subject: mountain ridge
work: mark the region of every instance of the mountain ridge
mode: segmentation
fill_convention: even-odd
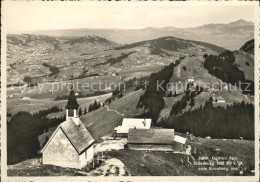
[[[59,37],[80,37],[88,35],[94,35],[102,37],[111,40],[120,44],[128,44],[148,40],[154,39],[167,36],[171,36],[179,38],[205,42],[213,44],[231,50],[235,50],[239,49],[242,44],[247,41],[254,38],[254,28],[253,23],[248,21],[242,20],[238,20],[233,22],[225,24],[221,23],[215,24],[207,24],[200,26],[196,27],[180,28],[170,26],[157,28],[158,27],[149,27],[138,29],[121,29],[117,28],[113,29],[101,28],[88,28],[72,29],[54,30],[32,31],[30,32],[31,34],[44,35]]]

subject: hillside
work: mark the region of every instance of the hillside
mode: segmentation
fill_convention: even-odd
[[[19,60],[22,61],[29,55],[32,56],[39,56],[51,54],[52,55],[60,56],[64,55],[69,56],[77,54],[83,54],[91,52],[96,52],[101,51],[112,48],[118,46],[118,44],[112,41],[96,36],[71,37],[56,37],[43,35],[27,34],[23,34],[19,35],[9,34],[7,37],[7,57],[11,60],[21,59]]]
[[[199,166],[193,165],[194,160],[198,160],[198,156],[201,155],[205,157],[210,157],[218,155],[224,157],[237,157],[239,161],[242,161],[245,170],[243,175],[255,175],[250,171],[254,169],[254,159],[252,156],[254,152],[253,141],[225,140],[218,139],[210,140],[195,137],[188,143],[194,148],[191,155],[150,151],[124,150],[126,149],[112,150],[104,151],[105,162],[101,164],[101,166],[89,172],[82,170],[66,168],[50,165],[41,165],[39,157],[24,161],[18,164],[8,166],[8,176],[61,176],[105,176],[215,176],[217,171],[211,170],[204,171],[202,170],[198,170],[199,167],[209,167],[207,166]],[[238,176],[239,172],[235,170],[228,171],[224,170],[222,171],[218,171],[218,175]],[[220,153],[216,153],[216,149],[220,149]],[[109,161],[113,159],[113,164]],[[121,171],[126,171],[122,175]],[[118,170],[113,170],[114,167]]]
[[[226,51],[216,55],[205,56],[205,60],[202,59],[200,62],[185,59],[176,67],[174,72],[176,77],[172,77],[171,81],[180,82],[184,82],[190,78],[194,80],[191,84],[197,87],[189,87],[185,92],[185,88],[179,93],[177,95],[167,94],[163,101],[165,103],[164,107],[161,111],[157,124],[162,127],[173,128],[183,133],[188,131],[193,133],[197,136],[205,136],[210,135],[211,137],[222,138],[237,138],[242,135],[244,138],[253,139],[254,127],[253,108],[254,98],[252,95],[254,92],[254,64],[248,65],[245,67],[247,61],[252,63],[254,59],[251,55],[241,51],[232,52]],[[233,118],[227,119],[231,116],[230,112],[236,116],[240,115],[241,120]],[[245,87],[245,84],[239,85],[240,83],[250,83],[249,89]],[[205,90],[206,83],[210,83],[213,85]],[[216,83],[220,84],[221,83],[225,85],[229,84],[228,87],[216,85]],[[225,126],[225,131],[223,132],[221,128]],[[244,130],[247,125],[248,130]],[[241,59],[243,59],[243,66],[241,60]],[[214,83],[217,87],[213,87]],[[229,122],[230,126],[226,126]],[[237,128],[233,126],[240,126]]]
[[[164,38],[153,39],[155,40],[144,41],[126,45],[119,47],[115,48],[119,50],[133,48],[139,46],[145,46],[149,47],[151,54],[154,54],[163,55],[164,52],[161,50],[176,51],[180,51],[183,49],[190,49],[192,50],[196,48],[196,46],[200,46],[211,49],[212,51],[221,52],[225,50],[224,48],[216,46],[215,45],[202,42],[187,40],[177,38],[173,37],[162,37]]]
[[[7,79],[9,85],[14,84],[24,84],[29,81],[30,83],[56,81],[61,79],[65,81],[79,79],[86,79],[89,77],[105,77],[117,72],[124,77],[145,76],[157,70],[179,58],[181,55],[190,54],[203,55],[204,53],[211,54],[217,54],[225,49],[214,45],[196,41],[192,41],[171,37],[167,37],[121,46],[120,45],[102,38],[94,36],[90,36],[78,38],[43,37],[41,41],[42,36],[28,35],[14,35],[8,42],[8,52],[7,67],[8,75]],[[28,42],[32,42],[24,47],[21,43],[17,44],[12,38],[15,37],[23,42]],[[46,40],[55,39],[55,44],[57,47],[56,49],[51,41],[46,42]],[[37,48],[41,45],[41,49]],[[58,42],[58,46],[56,44]]]
[[[9,51],[7,74],[8,85],[7,92],[7,107],[9,119],[8,131],[9,151],[8,163],[12,164],[9,169],[9,174],[13,175],[22,174],[38,174],[31,166],[31,161],[25,162],[25,167],[21,169],[19,162],[28,159],[39,157],[38,151],[50,137],[57,125],[64,120],[64,107],[67,103],[65,99],[72,82],[80,88],[74,92],[79,96],[78,101],[82,110],[87,109],[95,100],[99,100],[102,104],[100,108],[82,115],[81,119],[96,141],[96,145],[101,146],[105,142],[111,142],[107,139],[112,135],[115,127],[121,124],[123,117],[147,117],[152,118],[153,126],[158,127],[173,128],[182,135],[192,130],[188,127],[193,128],[197,138],[191,145],[203,154],[213,155],[216,145],[223,151],[222,155],[229,155],[230,149],[225,142],[220,139],[208,141],[197,136],[204,137],[221,122],[225,122],[225,115],[237,107],[235,118],[226,118],[240,122],[239,117],[244,123],[238,123],[234,128],[238,131],[247,124],[248,128],[245,133],[229,136],[236,139],[242,136],[246,139],[252,139],[252,134],[248,136],[248,131],[253,127],[251,114],[254,97],[239,91],[232,91],[216,89],[211,84],[221,82],[223,78],[208,70],[212,67],[205,67],[205,63],[208,57],[216,57],[218,61],[230,61],[230,67],[223,72],[229,77],[228,69],[235,65],[236,71],[246,73],[242,70],[242,59],[248,59],[246,51],[231,52],[234,59],[229,60],[221,56],[226,49],[215,45],[203,42],[178,38],[169,36],[122,45],[101,37],[93,36],[71,37],[52,37],[50,42],[46,37],[37,36],[33,38],[22,35],[20,39],[30,39],[16,44],[12,37],[9,43]],[[107,159],[116,159],[120,161],[121,169],[123,163],[128,174],[139,175],[151,174],[155,169],[150,162],[158,159],[158,167],[166,163],[172,175],[209,175],[213,173],[205,173],[195,172],[192,166],[182,173],[175,167],[182,165],[181,170],[188,166],[185,155],[175,155],[154,152],[148,155],[144,152],[125,151],[121,149],[116,151],[109,151],[105,153]],[[52,174],[62,173],[68,175],[89,175],[84,171],[76,171],[37,164],[37,170],[49,176],[48,170],[56,170]],[[224,130],[219,126],[211,138],[227,138],[230,127]],[[252,141],[242,141],[230,146],[249,150],[248,155],[251,154]],[[135,170],[141,166],[134,161],[129,161],[129,155],[135,155],[136,161],[143,161],[142,165],[147,166],[146,171],[140,169],[141,173]],[[218,114],[213,124],[207,117],[194,118],[202,113],[210,117],[212,111]],[[47,52],[35,52],[34,45],[44,45],[42,50],[47,50]],[[244,158],[240,156],[241,160],[246,161],[246,165],[251,169],[251,160],[248,156]],[[175,83],[183,84],[184,88],[176,92]],[[156,91],[157,81],[162,82],[161,86],[162,90]],[[81,86],[87,83],[93,86],[83,90]],[[57,105],[55,113],[48,109]],[[162,169],[155,174],[161,175],[165,174]],[[205,125],[209,124],[210,128],[205,133]],[[247,66],[249,74],[254,66]],[[216,101],[223,96],[224,102]],[[235,61],[241,61],[240,68]],[[25,126],[21,121],[27,118]],[[111,87],[117,87],[116,91],[112,91]],[[216,111],[225,111],[223,115]],[[119,87],[123,82],[126,87]],[[224,63],[213,67],[224,66]],[[22,51],[16,51],[17,46]],[[23,155],[25,150],[29,155]],[[105,92],[98,92],[104,88]],[[27,145],[25,141],[32,141]],[[208,103],[212,97],[211,105]],[[31,130],[25,128],[29,125]],[[232,175],[239,175],[234,172]],[[23,86],[18,86],[22,82]],[[100,87],[97,83],[102,83]],[[185,123],[185,127],[180,126]]]
[[[243,71],[247,80],[254,81],[254,72],[251,70],[254,70],[254,39],[247,42],[236,52],[235,53],[236,61],[239,67],[239,69]]]
[[[254,39],[253,39],[251,40],[250,40],[243,45],[243,46],[239,49],[249,54],[255,55],[254,54]]]
[[[220,79],[211,74],[204,67],[204,55],[216,55],[226,50],[225,49],[211,44],[195,41],[181,39],[173,37],[166,37],[124,45],[119,45],[106,39],[94,36],[87,36],[80,38],[63,38],[58,37],[54,39],[60,41],[59,48],[53,52],[48,54],[32,55],[26,52],[27,59],[22,61],[18,59],[8,59],[9,68],[8,69],[8,83],[25,83],[24,78],[29,76],[31,83],[45,83],[40,95],[38,94],[39,88],[36,86],[30,90],[22,92],[14,86],[8,88],[8,105],[9,109],[12,113],[19,112],[20,104],[29,104],[27,108],[33,108],[40,98],[45,99],[52,100],[65,94],[60,90],[52,91],[52,82],[59,84],[61,78],[66,85],[72,81],[82,84],[86,82],[90,84],[99,81],[108,83],[123,83],[134,78],[146,77],[158,71],[182,58],[179,64],[175,66],[173,71],[170,76],[168,82],[173,84],[180,83],[185,83],[189,79],[194,79],[196,83],[202,82],[202,84],[209,83],[220,82]],[[194,110],[202,105],[211,97],[223,97],[226,102],[221,105],[226,105],[234,102],[242,102],[251,103],[253,99],[251,97],[245,96],[240,92],[232,92],[227,94],[226,91],[215,91],[212,90],[202,93],[194,97],[194,106],[190,108],[186,107],[182,111]],[[239,67],[245,74],[249,80],[253,80],[252,74],[253,62],[246,52],[240,51],[241,53],[235,54]],[[163,99],[168,106],[160,109],[159,118],[169,115],[170,109],[175,103],[181,99],[181,95],[178,100],[173,97],[168,98],[164,92]],[[100,47],[105,46],[107,49],[101,52],[82,52],[87,49],[85,45],[92,45],[97,43]],[[51,74],[48,67],[45,64],[58,68],[59,72],[55,74]],[[70,51],[63,51],[63,56],[59,55],[59,49],[66,49],[73,51],[72,55]],[[80,92],[82,94],[96,93],[90,90]],[[12,48],[14,42],[11,38],[8,45]],[[45,36],[42,41],[44,41],[51,45],[52,41],[47,41]],[[95,46],[90,46],[89,49],[96,50]],[[100,88],[105,89],[106,87],[103,83]],[[249,62],[249,66],[242,62]],[[167,102],[173,98],[174,102]],[[13,52],[13,56],[19,53]],[[31,98],[27,100],[20,98]],[[25,42],[30,42],[32,38]],[[70,69],[66,68],[70,64]],[[113,73],[118,73],[114,77]],[[22,39],[26,36],[21,35]],[[27,49],[28,45],[23,47]],[[37,40],[41,38],[40,35]],[[94,89],[98,88],[97,85]]]
[[[106,38],[122,44],[128,44],[142,41],[147,40],[155,39],[160,37],[171,36],[186,39],[201,41],[217,45],[224,48],[232,50],[236,50],[240,48],[242,44],[248,40],[252,39],[254,36],[254,27],[252,22],[248,22],[244,20],[237,20],[237,21],[224,24],[209,24],[197,27],[185,28],[168,27],[160,28],[149,27],[142,29],[82,29],[60,30],[43,31],[33,32],[29,32],[34,34],[56,36],[79,36],[94,35]]]

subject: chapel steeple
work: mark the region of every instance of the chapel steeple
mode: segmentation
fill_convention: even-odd
[[[72,86],[68,100],[67,104],[65,108],[66,108],[66,119],[68,119],[70,117],[76,117],[77,115],[77,110],[79,106],[79,104],[77,102],[73,87],[74,86]]]

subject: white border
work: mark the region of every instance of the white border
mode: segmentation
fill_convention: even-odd
[[[130,2],[125,1],[115,2],[94,1],[68,2],[37,2],[33,1],[29,2],[23,2],[19,1],[15,2],[6,1],[2,3],[2,32],[1,36],[2,40],[1,45],[2,45],[1,54],[2,65],[1,70],[2,75],[1,80],[1,119],[2,123],[1,126],[1,149],[2,154],[1,165],[1,177],[3,181],[71,181],[127,181],[194,181],[259,181],[259,73],[259,48],[258,50],[259,42],[259,5],[258,1],[251,2],[239,1],[220,1],[216,2],[200,1],[171,1],[173,2],[165,1],[155,2],[151,1],[143,2],[138,1]],[[69,5],[88,5],[103,4],[104,6],[110,4],[126,4],[129,6],[133,6],[136,4],[144,4],[142,5],[150,4],[159,5],[163,4],[166,5],[176,5],[180,6],[184,4],[185,5],[212,5],[216,6],[221,5],[231,6],[242,5],[255,5],[255,73],[255,176],[163,176],[159,177],[143,176],[141,177],[137,176],[103,177],[82,176],[74,177],[66,177],[62,176],[58,177],[7,177],[7,163],[6,132],[7,128],[6,121],[6,57],[6,29],[5,24],[7,20],[6,20],[4,16],[5,8],[6,4],[11,4],[14,3],[34,3],[56,5],[64,4]]]

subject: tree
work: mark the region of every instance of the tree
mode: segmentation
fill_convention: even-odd
[[[169,95],[169,97],[172,97],[172,92],[170,90]]]
[[[204,54],[203,57],[203,58],[207,58],[208,56],[208,54]]]
[[[195,104],[194,98],[192,97],[190,101],[190,105],[192,108]]]
[[[173,96],[176,97],[177,95],[176,91],[175,91]]]
[[[48,135],[47,137],[46,135],[45,140],[42,146],[45,146],[49,139]]]
[[[82,116],[82,110],[83,109],[79,108],[79,116]]]
[[[99,109],[101,107],[101,103],[99,101],[95,100],[94,103],[89,105],[89,112]]]
[[[64,118],[54,118],[50,119],[46,117],[48,114],[56,112],[60,108],[54,107],[49,109],[43,110],[39,110],[41,111],[31,114],[32,113],[22,111],[15,114],[7,125],[7,140],[8,144],[7,148],[8,154],[7,158],[8,164],[12,164],[20,162],[27,159],[32,158],[38,157],[38,152],[40,149],[40,144],[38,138],[38,136],[43,134],[49,128],[56,126],[65,120]]]
[[[206,102],[205,105],[191,111],[188,111],[180,115],[172,115],[168,118],[162,119],[163,123],[159,123],[161,127],[172,128],[179,132],[191,132],[196,136],[200,136],[204,137],[209,135],[213,138],[237,138],[241,137],[246,138],[252,140],[254,139],[254,105],[243,102],[239,103],[235,103],[226,107],[212,107],[211,102],[212,98]]]
[[[196,91],[199,92],[201,90],[198,84],[196,87]]]
[[[209,99],[210,103],[213,103],[213,98],[211,96]]]
[[[99,107],[98,106],[97,100],[95,100],[93,105],[93,109],[95,110]]]
[[[118,95],[118,98],[122,98],[123,97],[123,93],[121,91]]]

